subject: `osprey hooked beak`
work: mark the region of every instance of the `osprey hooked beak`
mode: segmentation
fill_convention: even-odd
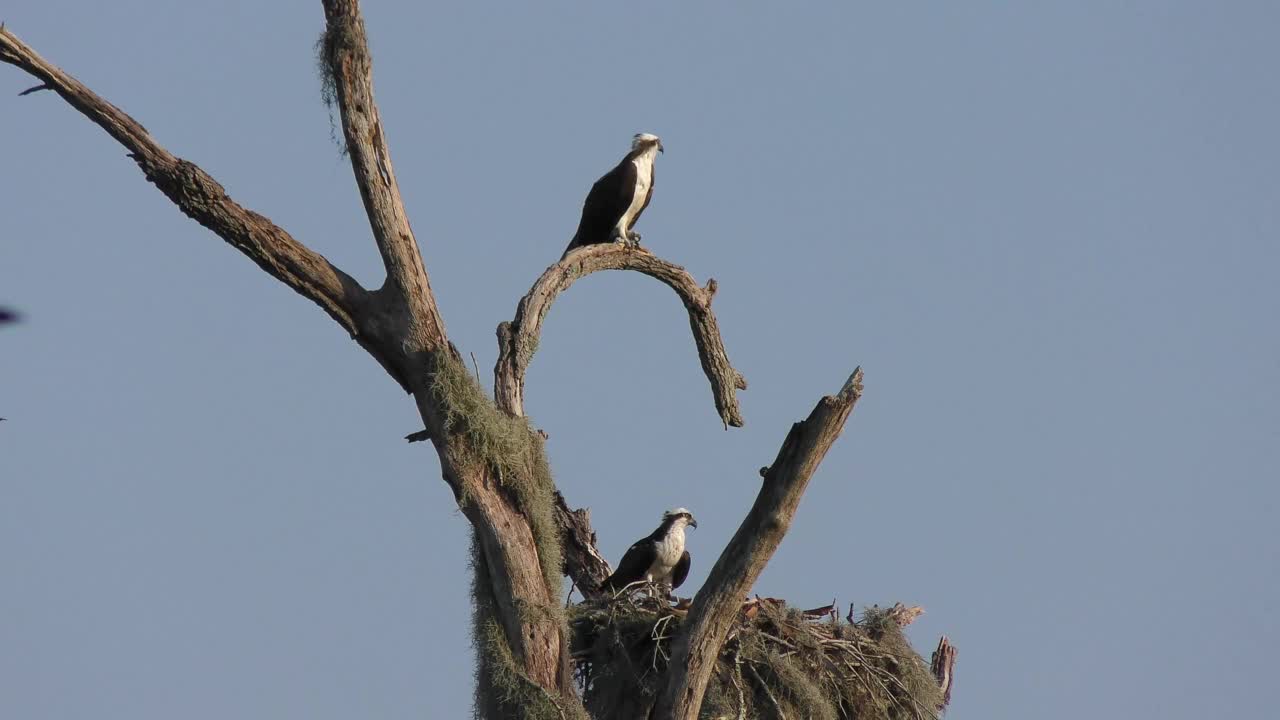
[[[666,511],[664,514],[664,522],[673,518],[677,518],[682,517],[686,519],[686,525],[696,528],[697,522],[691,512],[686,509],[681,507]]]
[[[663,145],[660,138],[656,135],[651,133],[637,133],[633,138],[631,147],[633,151],[650,148],[656,148],[660,153],[664,151]]]

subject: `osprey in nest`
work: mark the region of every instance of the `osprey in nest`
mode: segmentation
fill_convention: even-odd
[[[661,525],[648,536],[636,542],[626,551],[615,572],[604,581],[603,587],[607,592],[615,593],[637,583],[651,583],[651,593],[656,594],[664,588],[668,591],[677,588],[686,580],[690,567],[690,554],[685,548],[685,527],[697,528],[697,523],[692,514],[685,508],[675,508],[664,513]]]

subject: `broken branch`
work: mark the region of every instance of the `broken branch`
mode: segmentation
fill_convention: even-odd
[[[946,636],[942,636],[931,658],[931,670],[942,691],[942,701],[937,710],[943,710],[950,702],[954,676],[954,668],[958,652]]]
[[[695,597],[691,609],[672,650],[671,667],[688,668],[686,673],[672,673],[660,695],[653,717],[692,720],[696,717],[721,648],[742,605],[742,599],[754,583],[787,532],[810,478],[840,433],[862,392],[863,373],[860,368],[851,375],[837,395],[822,398],[807,419],[794,425],[765,476],[758,496],[743,522],[712,568],[707,580]]]

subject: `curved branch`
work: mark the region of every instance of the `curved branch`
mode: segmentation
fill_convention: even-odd
[[[182,211],[254,261],[258,266],[319,306],[372,354],[402,386],[406,386],[402,372],[369,336],[377,314],[375,296],[317,252],[312,251],[266,217],[236,203],[216,180],[195,164],[174,155],[158,143],[140,123],[43,58],[6,28],[0,25],[0,60],[17,67],[43,82],[38,88],[52,90],[123,145],[148,179]]]
[[[863,371],[857,368],[837,395],[822,398],[806,420],[793,425],[773,464],[763,472],[763,485],[750,511],[712,569],[707,580],[697,594],[673,647],[669,667],[687,668],[687,672],[670,674],[656,705],[653,717],[691,720],[697,717],[701,702],[721,648],[746,595],[786,534],[810,478],[840,433],[862,392]]]
[[[611,243],[591,246],[575,250],[547,269],[520,301],[513,321],[501,323],[498,328],[499,357],[495,367],[495,398],[500,408],[514,416],[524,416],[523,402],[526,370],[537,348],[542,322],[555,299],[581,277],[603,270],[634,270],[661,281],[677,293],[686,307],[702,367],[711,385],[717,410],[725,426],[741,427],[743,422],[735,391],[747,389],[746,379],[730,365],[711,304],[718,285],[710,279],[705,287],[700,287],[686,270],[645,251],[639,251]]]
[[[446,344],[445,330],[409,220],[395,175],[385,134],[373,93],[372,65],[358,0],[323,0],[327,26],[320,44],[322,70],[339,109],[346,147],[374,237],[387,271],[386,288],[392,288],[409,312],[408,322],[411,339],[425,350]]]

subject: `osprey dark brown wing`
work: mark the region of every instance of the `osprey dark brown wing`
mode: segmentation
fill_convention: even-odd
[[[612,230],[629,206],[635,185],[636,169],[629,155],[615,167],[594,183],[584,203],[578,229],[566,251],[586,245],[610,242]]]
[[[645,575],[652,565],[656,555],[655,541],[648,537],[635,543],[626,551],[617,568],[603,583],[603,588],[614,593],[630,584],[645,579]]]
[[[661,141],[654,135],[642,133],[634,136],[631,150],[616,166],[594,183],[584,203],[578,229],[565,251],[565,255],[576,248],[588,245],[621,241],[638,245],[639,237],[630,230],[652,198],[653,186],[652,178],[655,154],[662,151]]]
[[[681,586],[687,577],[691,566],[691,558],[690,554],[686,549],[673,569],[671,584],[673,590]]]

